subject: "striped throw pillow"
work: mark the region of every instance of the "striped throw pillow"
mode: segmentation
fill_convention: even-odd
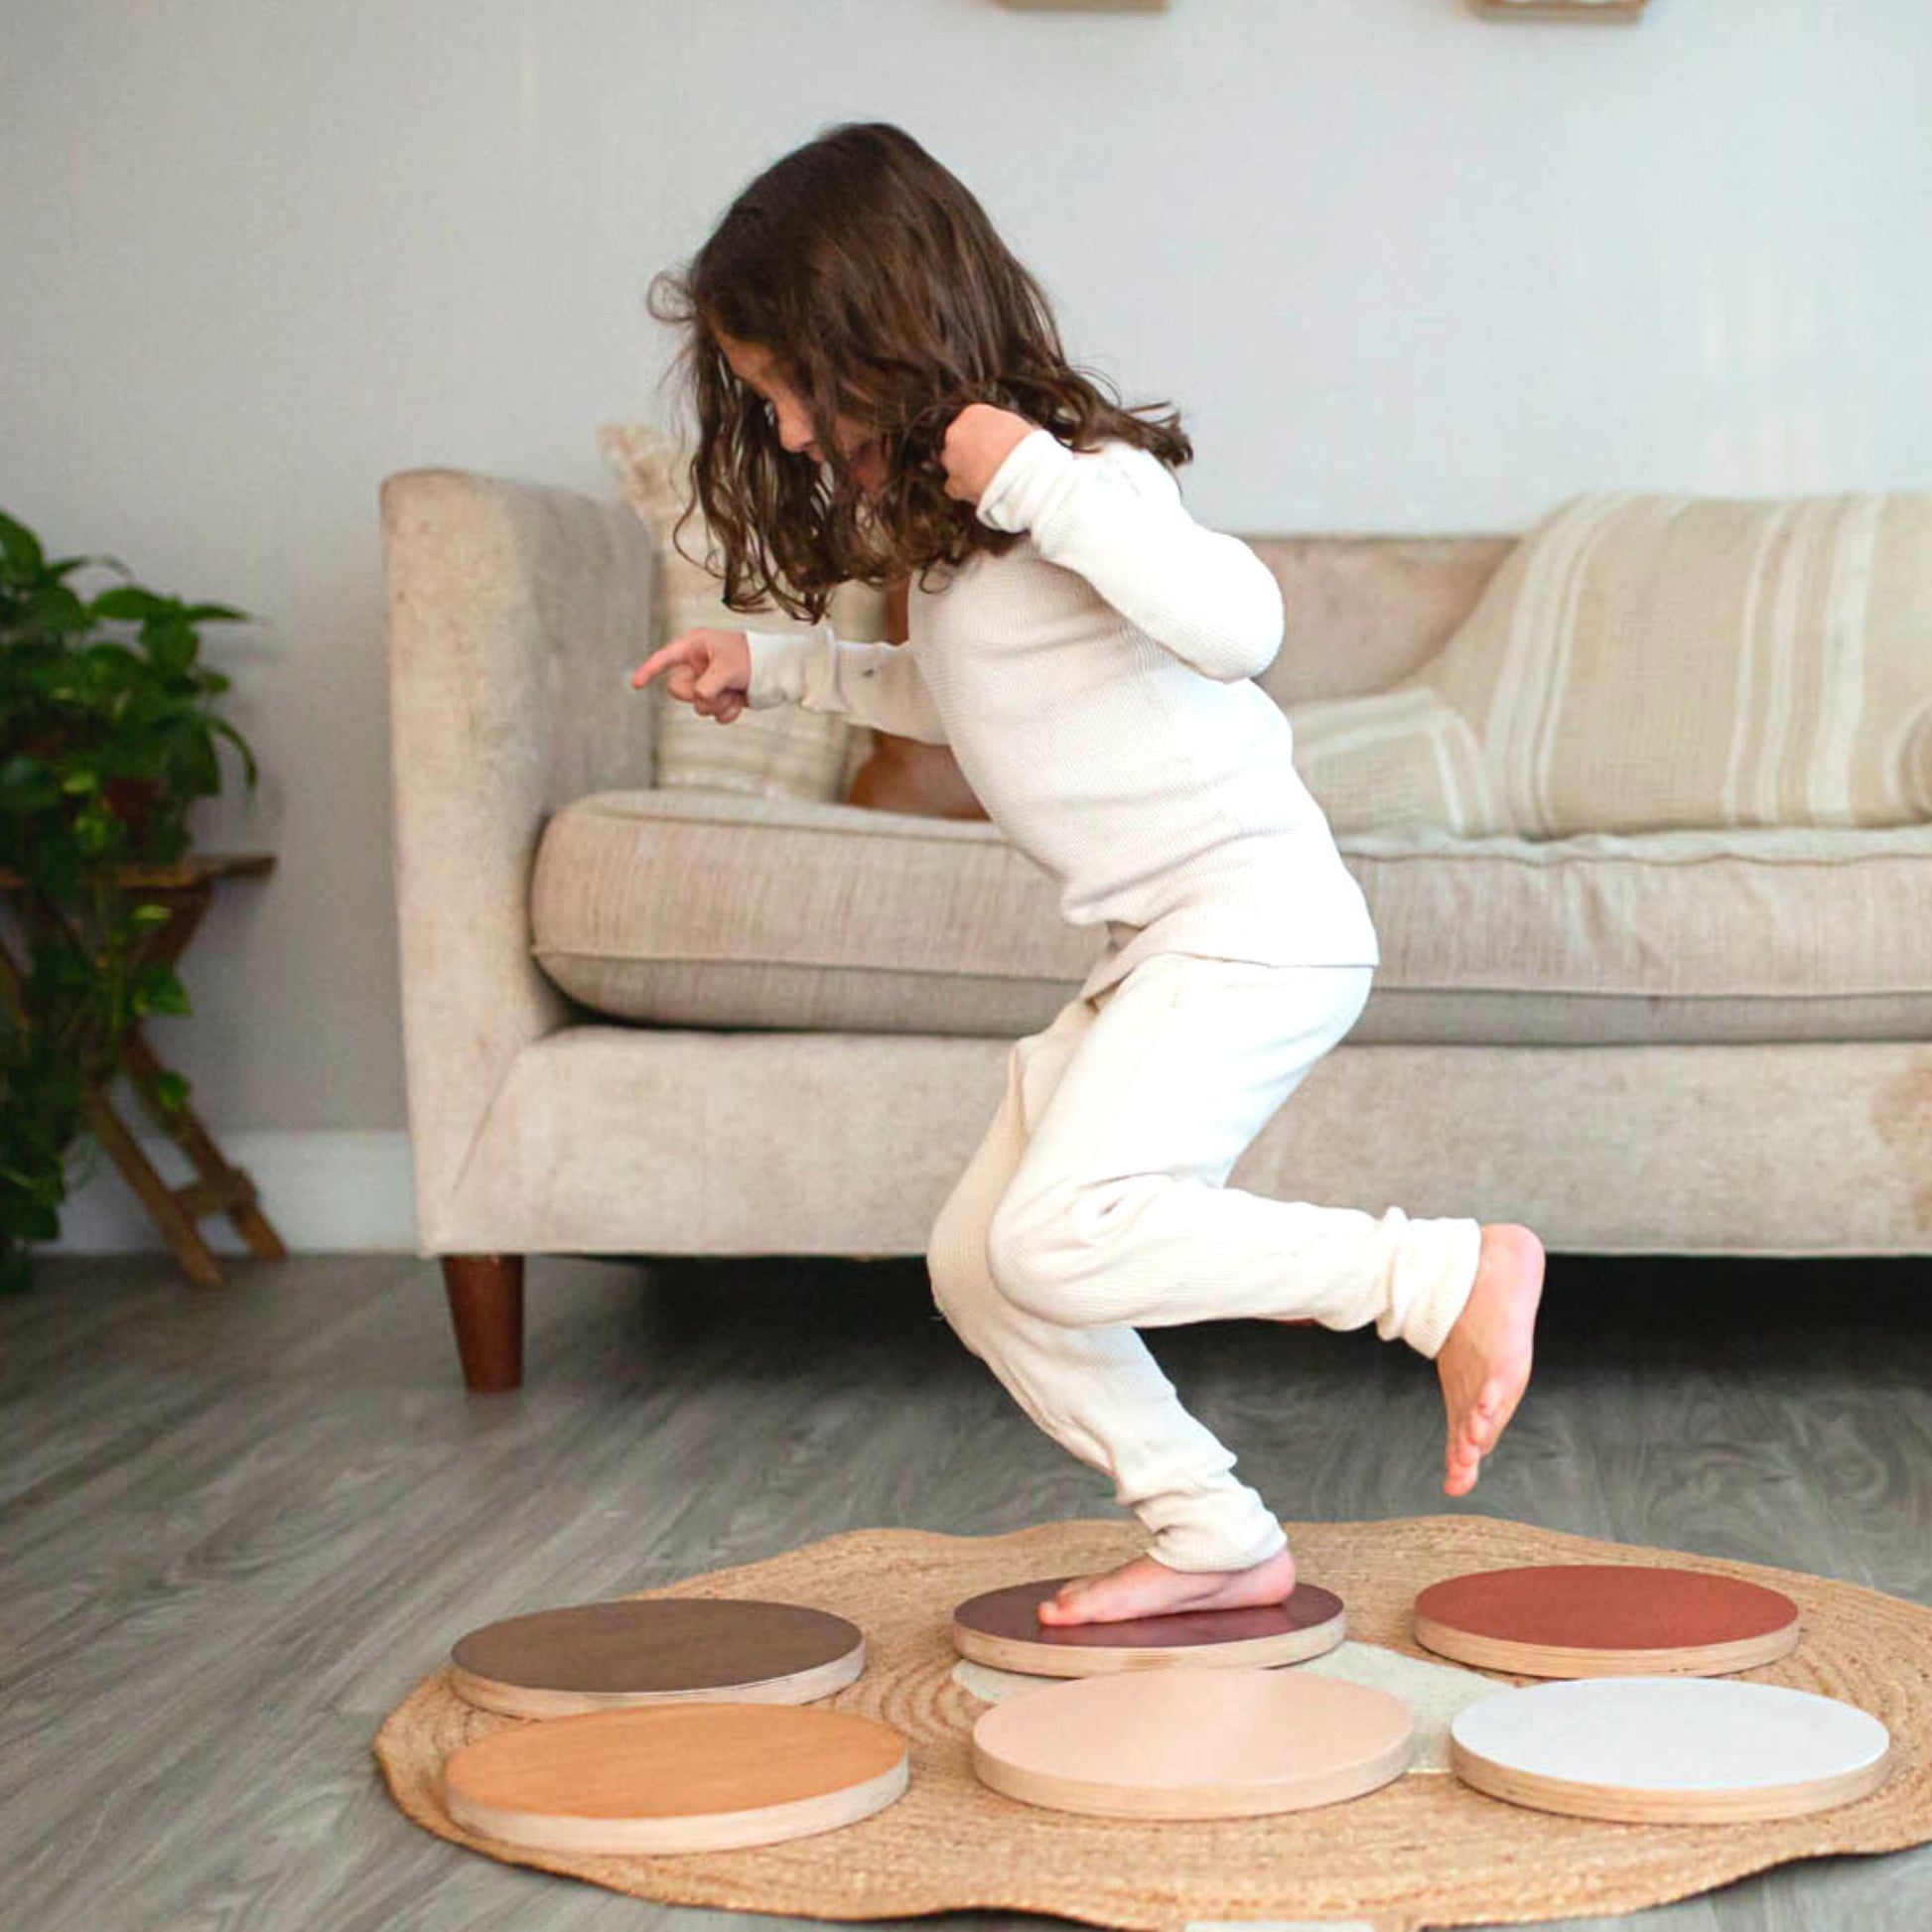
[[[1596,491],[1567,502],[1516,545],[1454,635],[1429,664],[1382,695],[1296,707],[1297,764],[1338,831],[1434,824],[1459,834],[1543,837],[1694,827],[1885,825],[1932,820],[1932,494],[1896,493],[1751,500]]]

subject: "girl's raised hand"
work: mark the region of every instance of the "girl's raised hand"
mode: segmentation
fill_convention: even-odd
[[[963,408],[947,428],[940,456],[947,475],[945,495],[976,504],[1011,450],[1038,425],[1018,414],[986,403],[972,403]]]
[[[751,651],[745,631],[701,627],[684,633],[663,645],[632,672],[632,688],[642,690],[654,677],[664,673],[664,689],[677,700],[691,704],[698,713],[727,725],[746,709],[752,670]]]

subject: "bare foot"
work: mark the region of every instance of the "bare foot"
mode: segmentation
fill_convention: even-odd
[[[1037,1616],[1041,1624],[1058,1625],[1116,1621],[1183,1611],[1238,1608],[1279,1603],[1292,1594],[1297,1577],[1292,1552],[1286,1551],[1248,1570],[1229,1572],[1179,1572],[1146,1555],[1102,1576],[1075,1580],[1038,1605]]]
[[[1477,1277],[1466,1306],[1436,1357],[1448,1415],[1445,1490],[1449,1496],[1466,1494],[1474,1486],[1481,1457],[1490,1451],[1514,1413],[1530,1377],[1535,1320],[1542,1290],[1545,1258],[1541,1242],[1528,1228],[1512,1224],[1484,1225]]]

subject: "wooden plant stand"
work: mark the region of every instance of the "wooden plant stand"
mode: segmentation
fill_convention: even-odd
[[[85,1099],[87,1125],[128,1182],[185,1272],[199,1286],[219,1287],[225,1280],[217,1259],[199,1231],[200,1220],[225,1212],[254,1258],[285,1261],[288,1250],[258,1205],[254,1184],[245,1172],[229,1163],[191,1106],[171,1117],[151,1099],[150,1083],[167,1069],[136,1025],[124,1037],[121,1063],[149,1116],[189,1157],[199,1178],[172,1188],[158,1173],[115,1109],[108,1086],[96,1087]],[[152,928],[142,960],[173,965],[192,938],[220,879],[264,876],[274,868],[274,854],[254,854],[191,855],[173,867],[122,867],[113,883],[169,909],[170,919]],[[7,994],[18,1000],[24,987],[24,969],[11,957],[0,932],[0,979]],[[0,869],[0,895],[20,892],[25,883],[18,875]]]

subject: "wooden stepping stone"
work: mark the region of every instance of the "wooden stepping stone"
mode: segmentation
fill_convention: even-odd
[[[1473,1788],[1519,1806],[1587,1818],[1645,1824],[1715,1824],[1782,1819],[1850,1803],[1878,1789],[1888,1772],[1890,1740],[1885,1725],[1850,1704],[1778,1686],[1696,1677],[1628,1677],[1546,1684],[1504,1692],[1462,1711],[1450,1725],[1451,1765]]]
[[[1713,1675],[1754,1668],[1790,1653],[1800,1638],[1796,1603],[1778,1591],[1737,1579],[1677,1568],[1634,1565],[1539,1565],[1478,1573],[1444,1581],[1420,1592],[1415,1603],[1415,1636],[1420,1645],[1462,1663],[1524,1676],[1571,1678],[1656,1674]]]
[[[1285,1603],[1246,1609],[1192,1611],[1108,1623],[1048,1627],[1037,1620],[1037,1606],[1070,1580],[1062,1578],[1008,1587],[972,1598],[954,1610],[953,1644],[962,1657],[993,1668],[1043,1676],[1073,1678],[1182,1664],[1198,1668],[1252,1669],[1291,1664],[1325,1652],[1342,1643],[1347,1628],[1342,1600],[1330,1591],[1301,1584]]]
[[[651,1598],[608,1601],[535,1612],[485,1626],[459,1639],[452,1651],[452,1689],[473,1705],[518,1717],[550,1719],[596,1711],[692,1702],[802,1704],[828,1697],[860,1677],[865,1662],[864,1636],[856,1624],[822,1611],[783,1603],[725,1599]]]
[[[904,1736],[885,1725],[847,1714],[761,1705],[708,1704],[593,1713],[507,1728],[452,1752],[444,1768],[444,1805],[455,1823],[481,1836],[531,1850],[611,1856],[685,1853],[768,1845],[835,1830],[881,1812],[907,1789],[908,1757]]]
[[[1177,1669],[1095,1676],[1057,1685],[988,1710],[973,1730],[973,1768],[989,1788],[1027,1804],[1105,1817],[1147,1819],[1208,1819],[1245,1817],[1318,1807],[1359,1796],[1400,1776],[1410,1758],[1413,1723],[1409,1707],[1387,1693],[1332,1678],[1261,1670]]]

